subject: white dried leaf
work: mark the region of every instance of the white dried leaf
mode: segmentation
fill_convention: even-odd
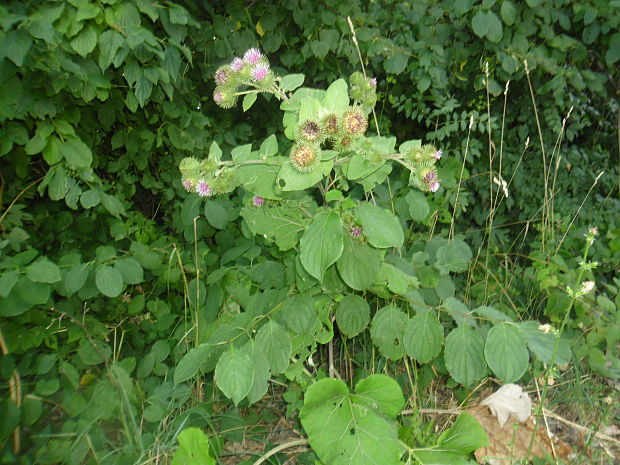
[[[481,402],[482,405],[486,405],[497,419],[501,428],[510,417],[511,417],[522,423],[526,421],[531,415],[531,409],[532,405],[529,396],[519,385],[513,384],[506,384]]]

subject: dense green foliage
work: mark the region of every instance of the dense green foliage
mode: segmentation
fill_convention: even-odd
[[[598,374],[618,378],[620,231],[618,220],[618,66],[620,55],[620,1],[351,1],[209,2],[162,2],[147,0],[69,1],[11,2],[0,5],[0,375],[0,463],[145,463],[175,453],[178,431],[193,425],[213,433],[211,443],[191,428],[178,438],[177,463],[210,463],[219,451],[219,440],[235,437],[235,427],[245,423],[238,411],[277,389],[270,379],[285,383],[290,412],[298,410],[314,451],[322,459],[336,453],[314,428],[325,414],[312,398],[347,401],[351,418],[368,413],[369,426],[391,435],[393,450],[364,442],[387,463],[398,461],[395,424],[407,378],[393,361],[403,359],[415,368],[417,389],[422,391],[436,374],[468,388],[490,373],[506,382],[527,379],[550,365],[581,364]],[[295,104],[283,105],[274,95],[240,101],[234,109],[222,110],[213,102],[214,71],[251,47],[260,47],[279,76],[304,73],[303,87],[328,89],[362,68],[346,16],[351,18],[368,77],[377,77],[377,119],[385,154],[404,153],[421,139],[444,150],[437,170],[443,186],[434,194],[410,187],[410,171],[391,161],[373,169],[362,166],[344,168],[327,158],[320,176],[241,166],[234,186],[206,199],[184,191],[178,166],[185,157],[236,162],[272,157],[282,163],[294,140]],[[315,372],[306,360],[323,360],[325,343],[342,348],[356,365],[350,385],[325,377],[322,367]],[[357,395],[373,386],[390,394],[371,405]],[[543,319],[565,330],[568,337],[558,339],[537,329]],[[600,235],[583,258],[583,233],[597,225]],[[577,289],[586,278],[597,282],[596,295]],[[357,242],[348,233],[359,224],[367,242]],[[455,454],[469,454],[473,449],[445,446]],[[293,76],[285,90],[292,91],[303,83]],[[377,366],[365,362],[376,347]],[[252,200],[256,194],[267,200],[258,207]],[[436,441],[444,447],[451,429]],[[294,393],[307,390],[305,403]],[[452,429],[465,428],[465,416]],[[376,130],[371,114],[368,135]],[[475,445],[485,441],[473,431]]]

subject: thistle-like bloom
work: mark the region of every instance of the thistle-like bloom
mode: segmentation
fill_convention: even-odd
[[[213,191],[211,187],[206,181],[202,180],[201,179],[196,186],[196,193],[201,197],[207,197],[213,195]]]
[[[293,146],[290,155],[290,161],[294,168],[301,172],[308,172],[313,170],[319,163],[319,147],[314,145],[305,143],[298,143]]]
[[[229,79],[230,75],[229,70],[225,67],[221,67],[216,71],[215,76],[215,81],[217,85],[221,85],[226,84]]]
[[[263,57],[263,56],[259,49],[255,48],[251,48],[245,52],[243,59],[244,62],[253,65],[259,62]]]
[[[235,72],[238,72],[242,70],[244,66],[244,62],[241,58],[235,57],[232,61],[230,65],[230,69]]]
[[[219,106],[225,109],[232,108],[235,104],[238,96],[234,92],[224,88],[218,87],[214,90],[213,98],[214,102]]]
[[[258,196],[254,196],[252,202],[254,207],[261,207],[264,203],[264,198]]]
[[[376,87],[377,85],[377,79],[375,78],[371,78],[369,82],[370,86],[372,87]]]
[[[435,192],[439,189],[440,185],[438,181],[434,181],[430,183],[428,187],[429,187],[429,191],[434,193]]]
[[[436,171],[431,170],[427,171],[423,178],[424,182],[430,186],[430,185],[437,177],[437,173],[435,172]]]
[[[253,81],[261,81],[266,78],[269,74],[270,70],[269,66],[266,64],[259,63],[251,70],[250,74]]]
[[[216,90],[213,95],[213,99],[218,105],[224,102],[224,93],[221,91]]]
[[[353,144],[353,140],[352,137],[348,135],[344,135],[338,139],[334,142],[334,150],[335,150],[339,152],[345,152],[350,151]]]
[[[351,108],[345,112],[342,121],[342,126],[345,132],[353,136],[359,136],[363,135],[366,131],[368,126],[368,121],[366,117],[362,111],[357,108]]]
[[[362,232],[362,228],[356,226],[351,228],[350,234],[352,238],[358,238],[361,236]]]
[[[321,126],[317,121],[313,120],[305,120],[297,127],[298,137],[308,142],[321,142],[324,138],[323,130]]]
[[[437,160],[441,159],[443,154],[442,150],[438,150],[430,155],[434,158]]]
[[[182,184],[185,190],[189,192],[192,192],[194,188],[194,182],[191,180],[186,178],[182,180]]]
[[[337,134],[340,128],[339,120],[338,116],[334,113],[330,113],[324,117],[321,122],[324,132],[329,135],[333,136]]]

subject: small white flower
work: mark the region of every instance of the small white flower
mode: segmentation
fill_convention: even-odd
[[[549,324],[542,324],[537,328],[547,334],[551,332],[552,330],[552,326]]]
[[[590,292],[594,289],[595,285],[596,284],[592,281],[586,281],[581,284],[581,288],[580,291],[582,294],[586,294]]]

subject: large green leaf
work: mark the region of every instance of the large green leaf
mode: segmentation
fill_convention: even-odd
[[[523,339],[519,331],[515,325],[507,323],[499,323],[492,328],[488,333],[485,345],[484,353],[487,363],[496,376],[501,379],[506,383],[511,383],[521,378],[527,369],[529,357],[527,348]]]
[[[349,105],[348,87],[346,81],[343,79],[338,79],[330,84],[326,92],[322,102],[324,109],[330,112],[334,112],[336,113],[345,111]]]
[[[31,281],[39,283],[54,283],[61,280],[61,276],[59,267],[48,259],[43,257],[27,267],[26,272],[26,277]]]
[[[60,150],[70,168],[85,168],[89,167],[92,161],[92,152],[80,139],[70,139],[62,144]]]
[[[260,328],[256,336],[256,342],[262,349],[268,359],[271,371],[274,375],[282,373],[286,370],[289,365],[289,360],[292,348],[290,335],[281,325],[274,321],[271,321]]]
[[[247,395],[248,401],[251,404],[256,402],[263,398],[268,389],[268,382],[270,375],[270,363],[262,348],[257,342],[250,340],[239,350],[250,358],[253,373],[252,374],[252,385]]]
[[[285,91],[292,91],[299,87],[303,84],[305,77],[303,74],[288,74],[290,75],[283,76],[281,80],[280,87]]]
[[[98,39],[99,47],[99,57],[98,64],[102,71],[104,71],[111,65],[118,50],[124,44],[124,37],[117,31],[110,29],[101,34]]]
[[[300,413],[300,419],[313,449],[323,463],[334,465],[398,465],[400,456],[403,450],[398,440],[397,425],[393,420],[403,407],[404,399],[400,388],[396,381],[386,376],[377,374],[362,380],[356,387],[354,394],[350,394],[346,386],[342,381],[334,379],[324,379],[310,386],[305,394],[304,405]]]
[[[116,269],[107,265],[100,265],[96,267],[95,277],[95,281],[97,288],[104,295],[108,297],[116,297],[120,295],[124,288],[124,282],[121,273]]]
[[[237,174],[244,188],[256,195],[266,199],[275,200],[281,199],[281,189],[277,186],[276,182],[278,175],[279,167],[268,165],[245,165],[237,167]]]
[[[317,321],[317,312],[314,306],[314,301],[312,297],[308,295],[295,295],[286,300],[281,311],[286,326],[297,334],[304,334],[309,332],[315,325]]]
[[[93,51],[97,44],[97,34],[95,30],[92,26],[88,26],[81,31],[75,38],[71,40],[71,45],[74,50],[83,57],[84,57]]]
[[[492,42],[496,43],[500,41],[503,35],[503,29],[501,21],[496,14],[491,11],[487,11],[487,18],[488,28],[486,32],[486,37]]]
[[[326,161],[322,161],[317,168],[310,172],[300,172],[293,167],[289,161],[284,162],[278,173],[276,182],[283,191],[293,191],[304,190],[315,185],[326,175],[330,172],[333,166],[333,160],[328,160]]]
[[[253,207],[243,207],[240,213],[247,223],[251,233],[263,235],[273,240],[281,251],[285,251],[290,249],[297,245],[299,233],[304,230],[309,222],[309,220],[303,216],[303,212],[299,208],[282,206],[269,207],[265,205],[259,208]]]
[[[467,270],[468,264],[472,257],[471,251],[468,245],[463,241],[459,239],[455,239],[439,248],[436,253],[437,260],[435,264],[442,274],[446,274],[449,272],[459,272]]]
[[[224,394],[233,401],[236,406],[240,401],[250,393],[254,380],[254,369],[252,360],[248,354],[231,346],[231,349],[222,354],[217,363],[215,370],[215,377],[217,385]]]
[[[521,333],[525,340],[529,349],[537,359],[545,363],[550,364],[556,341],[557,335],[550,333],[546,333],[541,330],[537,321],[524,321],[526,322],[517,323],[517,327]],[[555,363],[561,366],[569,363],[571,359],[570,343],[565,339],[560,339],[557,350],[555,359]]]
[[[431,311],[428,311],[415,315],[407,324],[404,331],[403,343],[404,349],[408,356],[416,360],[421,363],[426,363],[438,356],[441,351],[443,340],[443,327],[438,320],[435,314]]]
[[[306,229],[300,241],[300,258],[301,262],[308,273],[320,281],[322,281],[327,268],[337,261],[343,250],[343,227],[341,219],[337,212],[330,210],[318,213]]]
[[[374,246],[379,248],[396,247],[402,247],[404,240],[404,234],[400,223],[397,217],[389,211],[368,203],[356,207],[355,214],[356,219],[362,226],[364,235],[368,238],[369,243]]]
[[[439,436],[437,445],[445,450],[450,450],[463,453],[470,453],[480,448],[488,445],[488,437],[484,429],[475,418],[467,413],[461,413],[457,418],[453,425]]]
[[[18,271],[13,270],[3,272],[0,276],[0,297],[7,297],[13,288],[17,281],[19,277]]]
[[[4,38],[3,49],[3,54],[13,62],[17,67],[21,67],[26,56],[33,42],[30,33],[29,35],[25,27],[24,29],[19,29],[8,32]]]
[[[466,386],[468,386],[481,379],[486,373],[486,365],[484,357],[484,341],[477,331],[466,325],[461,325],[451,331],[447,337],[445,343],[445,360],[446,366],[451,376],[458,382]]]
[[[215,465],[215,460],[210,454],[210,446],[208,438],[204,432],[198,428],[194,427],[190,427],[182,431],[177,438],[179,446],[174,455],[172,460],[171,465]]]
[[[381,264],[381,252],[366,245],[361,244],[350,238],[345,238],[343,252],[336,264],[339,273],[345,283],[352,288],[356,290],[366,290],[374,284]]]
[[[65,276],[64,282],[64,286],[67,293],[72,294],[76,293],[83,287],[86,282],[90,269],[90,264],[76,264],[69,269]]]
[[[198,372],[202,363],[203,363],[209,354],[210,348],[208,344],[200,344],[200,345],[189,350],[183,357],[176,366],[173,379],[175,384],[181,383],[195,376]]]
[[[388,305],[379,310],[373,318],[371,326],[371,336],[373,341],[377,346],[382,355],[393,360],[397,360],[403,357],[405,353],[403,346],[403,341],[404,331],[409,319],[407,315],[393,305]]]
[[[138,284],[144,281],[143,269],[139,262],[135,259],[131,257],[127,257],[116,260],[114,264],[114,268],[120,272],[122,276],[124,282],[130,284]]]
[[[489,28],[489,24],[488,19],[486,12],[480,10],[472,17],[472,30],[478,37],[482,38],[487,32]]]
[[[411,190],[405,198],[407,202],[409,208],[408,209],[410,215],[413,220],[417,221],[421,221],[425,219],[428,215],[430,208],[425,196],[422,192]]]
[[[439,449],[432,449],[417,451],[413,454],[418,460],[421,465],[477,465],[476,461],[468,458],[468,454],[446,451]]]
[[[361,333],[368,325],[370,318],[370,308],[365,299],[357,295],[348,295],[340,301],[336,313],[336,321],[341,332],[345,335],[350,338],[354,337]]]

